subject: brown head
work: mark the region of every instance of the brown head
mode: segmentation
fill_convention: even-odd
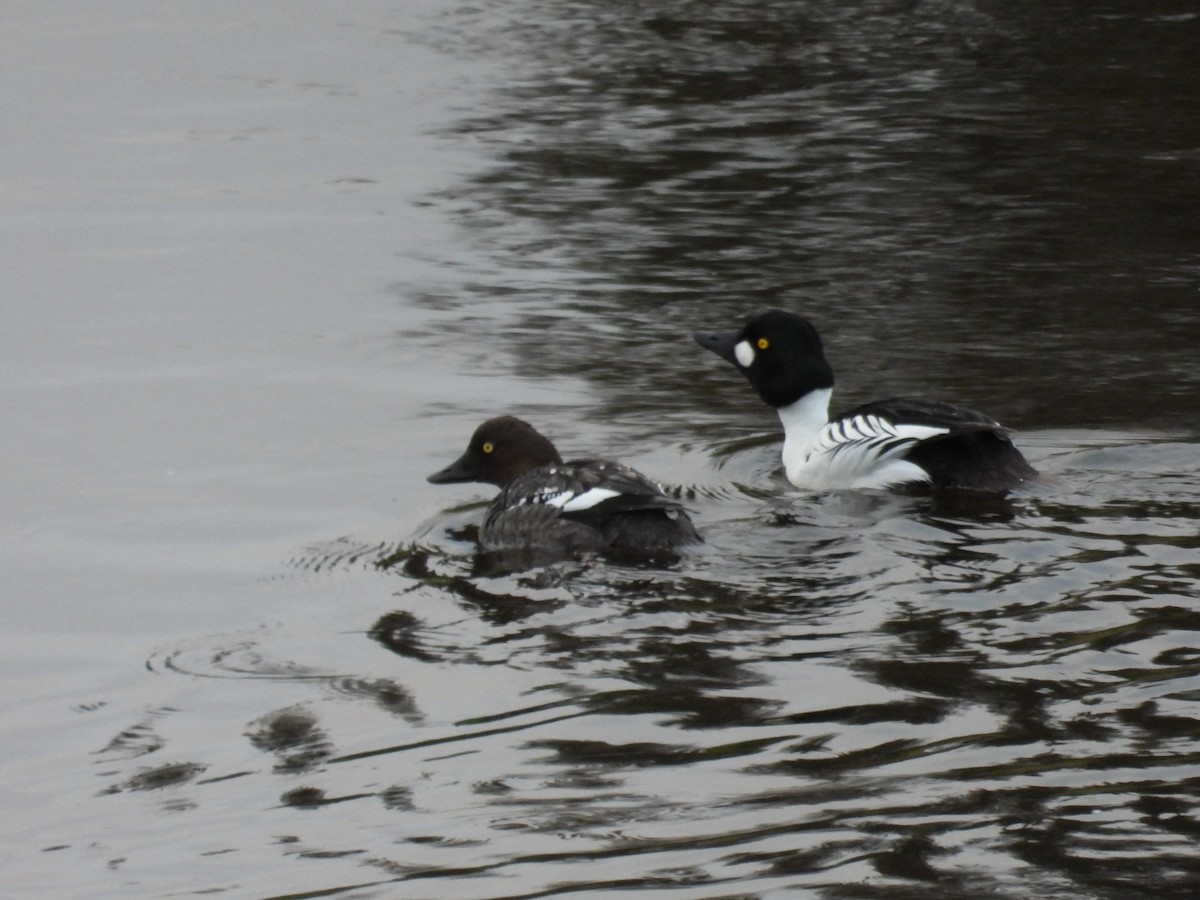
[[[526,422],[511,416],[502,416],[487,420],[476,429],[465,452],[456,461],[428,477],[429,482],[438,484],[468,482],[481,482],[503,487],[523,473],[543,465],[563,462],[552,443]]]

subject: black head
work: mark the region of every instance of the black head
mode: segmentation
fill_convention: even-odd
[[[502,416],[487,420],[476,429],[465,452],[453,463],[428,477],[429,482],[437,484],[468,482],[479,482],[502,486],[506,485],[522,473],[546,464],[563,462],[552,443],[526,422],[511,416]]]
[[[739,332],[727,335],[699,332],[694,333],[695,340],[703,347],[716,353],[742,371],[767,405],[777,408],[789,405],[814,389],[832,388],[834,381],[832,370],[825,358],[820,338],[814,326],[806,319],[785,311],[773,310],[749,319]]]

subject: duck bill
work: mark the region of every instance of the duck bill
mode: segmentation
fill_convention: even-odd
[[[467,456],[464,455],[444,468],[428,476],[427,481],[434,484],[444,484],[470,482],[475,480],[475,476],[471,468],[468,464]]]
[[[736,367],[741,368],[735,354],[735,349],[738,339],[737,333],[724,335],[706,332],[694,332],[693,337],[700,346],[715,353]]]

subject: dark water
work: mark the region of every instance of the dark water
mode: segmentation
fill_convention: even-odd
[[[1200,13],[1189,3],[944,3],[480,3],[401,23],[382,12],[365,34],[403,37],[473,78],[429,132],[462,159],[405,214],[449,220],[454,236],[401,250],[396,279],[375,261],[386,346],[361,351],[364,383],[377,355],[409,360],[406,413],[351,448],[339,485],[387,477],[387,499],[314,526],[286,563],[263,553],[255,586],[215,583],[221,610],[126,658],[146,670],[107,699],[72,700],[91,728],[46,765],[88,771],[88,788],[44,774],[9,788],[16,800],[59,794],[28,828],[30,863],[13,849],[23,896],[488,897],[659,895],[686,898],[814,897],[1191,898],[1200,893],[1200,444],[1195,423],[1200,379]],[[870,493],[813,495],[792,491],[779,472],[777,424],[736,373],[690,342],[692,328],[722,328],[766,305],[800,309],[820,324],[839,380],[837,406],[904,392],[976,405],[1010,425],[1045,479],[1004,502],[950,505]],[[707,542],[671,566],[639,568],[586,560],[508,574],[480,573],[470,537],[489,489],[426,487],[423,476],[458,454],[478,420],[504,410],[529,418],[568,451],[617,455],[681,490]]]
[[[504,287],[517,290],[528,315],[503,329],[518,346],[519,372],[568,373],[590,379],[618,416],[634,401],[667,408],[673,430],[712,411],[725,423],[732,396],[689,361],[676,336],[698,322],[721,322],[768,304],[800,307],[832,333],[841,358],[843,395],[876,397],[879,391],[942,390],[999,410],[1014,425],[1176,427],[1194,411],[1198,372],[1194,362],[1200,218],[1195,215],[1200,107],[1193,84],[1200,62],[1188,44],[1200,28],[1192,5],[884,3],[841,4],[750,3],[692,4],[530,4],[520,16],[468,18],[459,25],[474,49],[511,58],[518,82],[462,127],[496,154],[496,168],[453,194],[487,249],[508,263]],[[498,291],[488,283],[461,301],[476,308]],[[682,383],[699,382],[700,393],[680,398]]]

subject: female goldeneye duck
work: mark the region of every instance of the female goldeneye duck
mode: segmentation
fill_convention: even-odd
[[[978,412],[943,403],[898,397],[863,405],[830,419],[828,411],[835,379],[816,330],[808,320],[788,312],[775,310],[753,317],[736,333],[725,335],[696,332],[695,341],[733,364],[744,374],[764,402],[776,409],[785,431],[783,461],[788,480],[798,487],[812,489],[874,488],[952,490],[1002,494],[1037,475],[998,423]]]
[[[625,464],[597,459],[563,461],[553,444],[526,422],[508,415],[487,420],[477,428],[461,458],[427,478],[431,483],[482,482],[503,488],[486,512],[479,537],[484,550],[536,549],[571,555],[603,551],[649,556],[701,539],[679,502],[665,495],[659,485]]]

